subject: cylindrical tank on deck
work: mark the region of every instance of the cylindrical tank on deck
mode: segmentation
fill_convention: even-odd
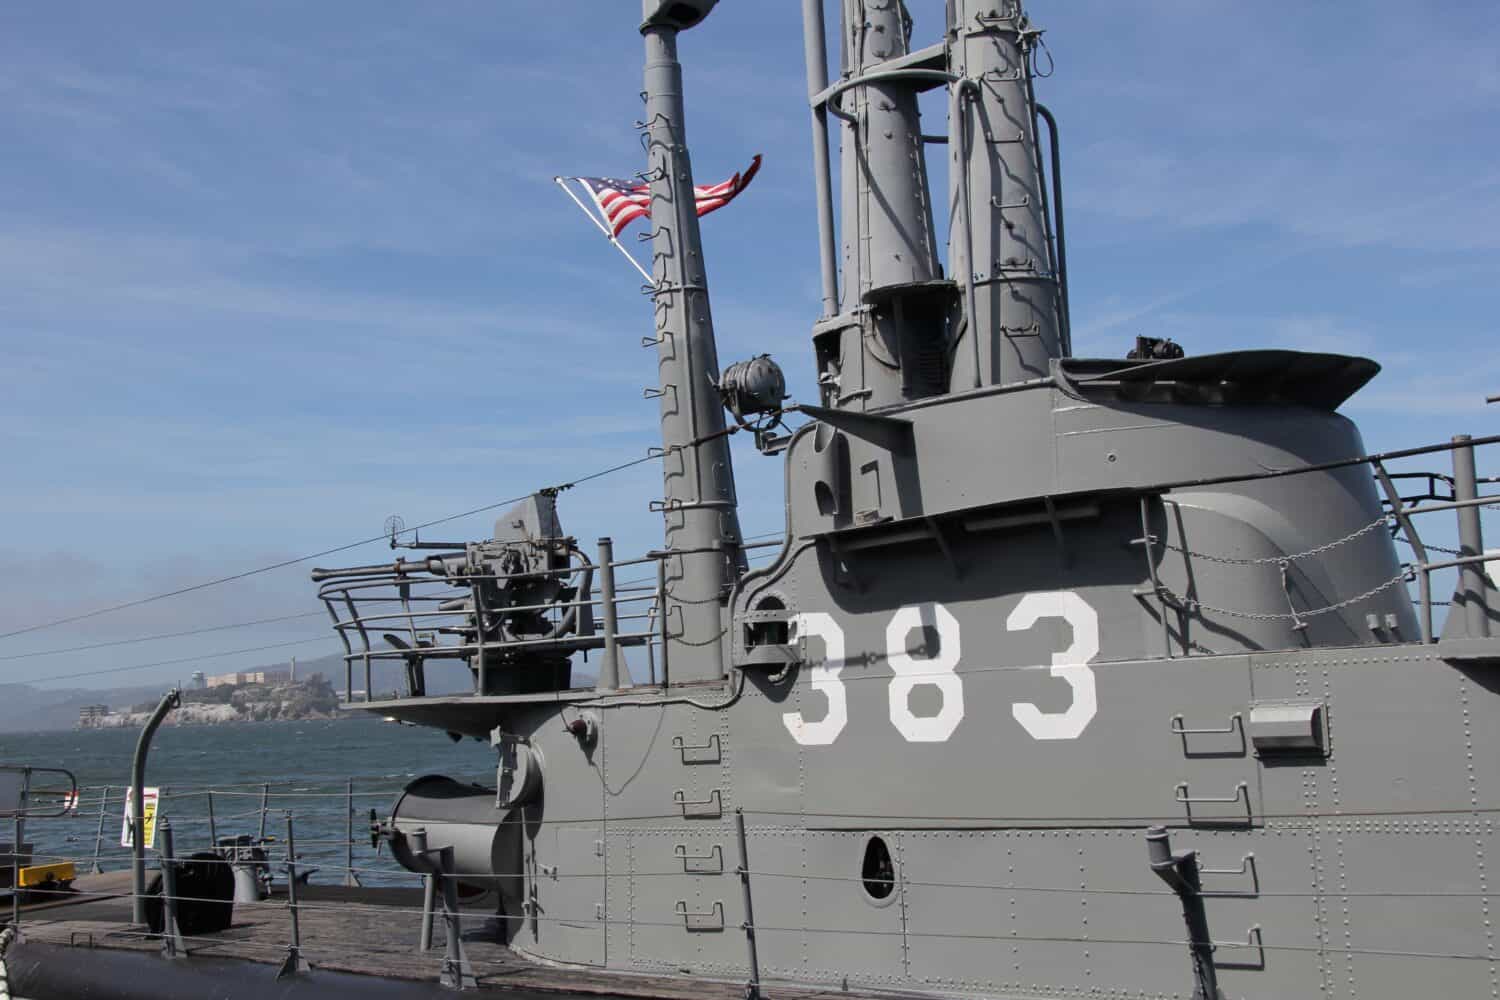
[[[453,847],[455,875],[479,876],[475,884],[494,889],[496,875],[518,872],[521,830],[508,809],[497,807],[497,790],[459,782],[445,776],[427,775],[411,781],[391,808],[390,825],[397,835],[391,838],[393,856],[406,869],[423,874],[427,869],[417,863],[410,850],[409,835],[420,828],[426,830],[428,850]]]

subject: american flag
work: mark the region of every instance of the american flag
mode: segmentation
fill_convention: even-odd
[[[574,178],[586,188],[616,237],[634,220],[650,215],[650,184],[605,177],[578,177]],[[726,205],[747,186],[760,168],[762,157],[758,153],[745,170],[718,184],[694,186],[696,209],[699,217]]]

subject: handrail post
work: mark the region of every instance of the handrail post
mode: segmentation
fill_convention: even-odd
[[[446,936],[446,944],[440,983],[444,986],[456,990],[477,989],[477,981],[462,945],[459,907],[456,880],[454,876],[454,848],[449,844],[434,852],[437,856],[435,878],[441,879],[441,884]]]
[[[598,562],[600,569],[600,588],[604,634],[604,646],[597,684],[598,689],[608,691],[618,690],[620,673],[619,652],[617,638],[618,630],[612,538],[602,536],[598,541]]]
[[[485,628],[481,588],[480,583],[476,582],[471,587],[474,606],[475,622],[476,670],[475,679],[476,689],[474,693],[482,696],[488,692],[487,675],[487,666],[484,647],[485,639]]]
[[[755,924],[754,920],[745,824],[743,809],[736,806],[736,824],[740,861],[738,872],[742,886],[745,918],[742,925],[747,939],[750,978],[746,985],[745,993],[747,1000],[760,1000],[760,982]]]
[[[91,868],[93,874],[102,874],[103,870],[101,864],[102,841],[104,833],[110,786],[106,785],[102,788],[99,817],[96,832],[96,838]]]
[[[1482,564],[1475,562],[1462,565],[1459,570],[1460,581],[1459,592],[1464,604],[1466,632],[1471,640],[1489,636],[1486,584]],[[1457,502],[1477,500],[1476,468],[1471,435],[1458,435],[1453,438],[1454,497]],[[1480,508],[1472,504],[1458,508],[1459,547],[1463,557],[1482,557],[1484,553]]]
[[[218,841],[214,808],[213,795],[213,790],[209,789],[206,793],[207,807],[207,817],[209,826],[210,840],[210,849],[216,849],[218,845]]]
[[[1139,499],[1139,505],[1141,525],[1141,542],[1153,594],[1157,601],[1161,622],[1164,657],[1172,659],[1170,624],[1168,620],[1169,605],[1163,594],[1163,588],[1159,580],[1152,550],[1153,538],[1150,531],[1148,497],[1143,493]],[[1184,626],[1184,655],[1189,653],[1186,642],[1186,632]]]
[[[22,787],[17,810],[13,820],[13,848],[11,856],[12,865],[11,918],[12,925],[19,930],[20,924],[20,910],[22,855],[22,846],[24,834],[24,817],[29,806],[31,770],[28,766],[22,770]]]
[[[167,959],[186,958],[187,950],[181,933],[178,909],[177,872],[171,825],[168,817],[162,815],[157,823],[161,840],[160,852],[163,907],[162,956]]]
[[[1383,463],[1378,458],[1372,461],[1378,480],[1394,515],[1401,526],[1419,564],[1418,569],[1421,639],[1424,644],[1433,643],[1433,618],[1431,594],[1431,572],[1428,567],[1429,561],[1427,551]]]
[[[269,784],[267,783],[262,785],[262,793],[259,811],[259,822],[257,839],[263,841],[266,836],[266,828],[269,788]]]
[[[437,885],[435,876],[427,863],[427,836],[425,828],[418,828],[407,835],[411,853],[423,866],[423,900],[422,917],[419,929],[419,940],[418,951],[423,954],[431,949],[432,942],[433,915],[435,910]]]
[[[301,955],[300,946],[300,932],[297,897],[297,877],[294,831],[294,818],[289,810],[286,814],[286,861],[288,905],[290,917],[290,928],[291,936],[287,954],[277,973],[277,980],[306,970],[306,964]]]
[[[361,885],[353,866],[353,852],[354,844],[353,829],[354,823],[353,780],[351,776],[347,781],[346,798],[346,859],[344,883],[346,887],[357,887]]]
[[[669,664],[669,634],[667,600],[667,553],[660,553],[657,562],[657,592],[658,626],[661,648],[661,684],[664,689],[670,684]]]
[[[132,922],[137,926],[147,924],[145,908],[145,842],[144,789],[146,760],[154,734],[169,712],[180,705],[180,692],[174,688],[165,694],[149,718],[139,737],[132,761],[132,779],[131,798],[133,815],[131,829],[132,851]]]

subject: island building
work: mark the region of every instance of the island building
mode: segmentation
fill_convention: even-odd
[[[208,688],[287,682],[291,679],[290,671],[264,670],[253,670],[206,676],[205,685]]]
[[[110,710],[108,705],[101,704],[81,706],[77,724],[78,728],[97,728],[101,726],[105,717],[109,715]]]

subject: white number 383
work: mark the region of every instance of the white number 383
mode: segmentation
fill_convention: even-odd
[[[910,742],[942,742],[948,740],[964,717],[963,682],[956,670],[962,655],[959,621],[941,603],[930,603],[900,607],[886,627],[887,660],[894,673],[888,691],[890,723]],[[1036,740],[1077,739],[1097,712],[1095,678],[1089,663],[1099,652],[1098,614],[1081,596],[1069,590],[1026,594],[1006,620],[1007,631],[1027,631],[1043,619],[1058,618],[1067,622],[1073,631],[1070,645],[1051,656],[1050,675],[1067,683],[1073,692],[1070,706],[1061,712],[1043,712],[1033,703],[1012,703],[1012,717]],[[832,616],[822,611],[796,614],[792,620],[794,642],[813,637],[822,639],[826,653],[824,660],[811,668],[810,687],[827,699],[827,710],[822,719],[808,723],[800,711],[783,714],[785,727],[799,744],[813,746],[833,744],[848,722],[847,696],[841,676],[846,654],[844,633]],[[939,691],[942,706],[935,715],[917,716],[910,708],[912,690],[927,685]],[[918,659],[908,647],[908,636],[918,629],[937,633],[936,648],[932,654]]]

